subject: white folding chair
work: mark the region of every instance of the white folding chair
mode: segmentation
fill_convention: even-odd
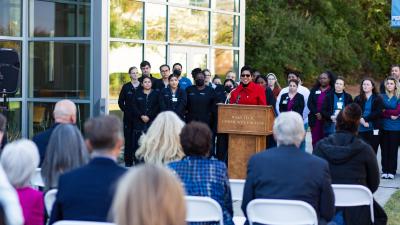
[[[185,196],[186,202],[187,211],[186,220],[188,222],[201,222],[218,221],[220,225],[223,225],[223,214],[222,209],[218,202],[208,197],[190,196]]]
[[[233,202],[234,201],[242,201],[244,189],[245,180],[239,179],[229,179],[231,192]]]
[[[43,187],[45,186],[41,175],[41,168],[36,168],[35,172],[31,179],[30,180],[31,186],[35,187],[33,188]]]
[[[283,225],[295,224],[310,225],[318,225],[318,220],[317,215],[313,207],[307,203],[302,201],[292,200],[265,199],[264,199],[254,199],[248,204],[246,209],[247,213],[247,217],[250,225],[254,223],[268,224]]]
[[[49,216],[51,215],[51,211],[53,206],[56,199],[57,189],[52,189],[50,190],[45,194],[44,199],[45,207],[47,212]]]
[[[62,220],[64,221],[59,221],[53,224],[56,225],[116,225],[113,223],[102,222],[86,221],[76,221]]]
[[[371,192],[367,187],[360,185],[353,185],[337,184],[333,184],[332,187],[334,192],[335,198],[335,206],[338,207],[349,207],[356,206],[369,205],[370,207],[371,221],[374,222],[373,198],[373,196]]]

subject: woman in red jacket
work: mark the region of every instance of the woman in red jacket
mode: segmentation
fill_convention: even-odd
[[[248,66],[245,66],[241,68],[240,83],[240,85],[235,89],[231,92],[230,101],[231,104],[257,105],[267,105],[265,93],[265,91],[261,86],[257,84],[252,81],[253,74],[253,70]]]

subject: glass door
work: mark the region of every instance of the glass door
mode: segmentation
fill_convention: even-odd
[[[177,62],[181,63],[183,67],[182,70],[183,75],[185,75],[190,79],[192,80],[191,72],[194,68],[198,68],[197,67],[202,69],[209,68],[209,49],[207,48],[194,47],[184,46],[171,46],[170,51],[169,64],[172,65]]]

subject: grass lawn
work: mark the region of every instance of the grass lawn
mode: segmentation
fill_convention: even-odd
[[[394,193],[384,207],[386,214],[387,212],[388,220],[388,225],[400,225],[400,191],[398,191]]]

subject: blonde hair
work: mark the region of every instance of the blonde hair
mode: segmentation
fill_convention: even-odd
[[[118,185],[116,195],[113,202],[112,211],[114,222],[119,225],[185,225],[186,211],[186,207],[183,188],[178,178],[170,171],[166,168],[158,165],[144,164],[130,170],[121,180]]]
[[[395,89],[393,94],[398,100],[400,97],[400,84],[393,76],[389,76],[391,77],[386,78],[384,83],[385,87],[385,92],[389,97],[390,95],[386,87],[388,80],[392,80],[395,84]]]
[[[143,134],[140,138],[139,143],[140,147],[138,149],[136,153],[136,157],[143,159],[146,163],[159,164],[167,163],[169,162],[178,160],[184,157],[184,154],[181,146],[180,141],[179,135],[182,129],[185,124],[174,112],[170,111],[166,111],[161,113],[157,116],[148,130],[146,134]]]

